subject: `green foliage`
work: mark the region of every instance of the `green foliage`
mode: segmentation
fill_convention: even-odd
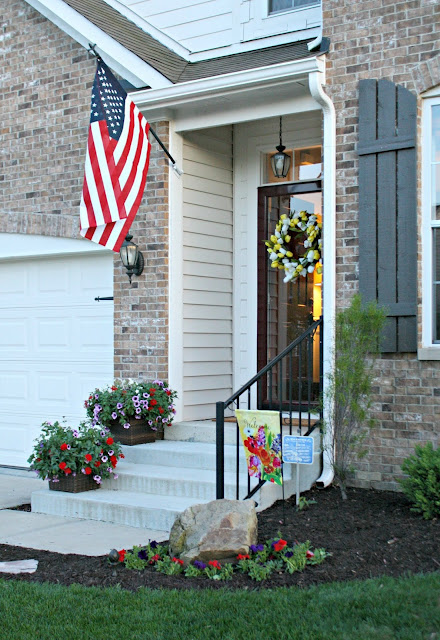
[[[36,471],[42,479],[78,474],[92,475],[99,484],[101,479],[111,477],[122,454],[120,444],[114,441],[112,435],[107,429],[103,430],[83,422],[76,429],[56,421],[55,423],[43,422],[40,436],[36,439],[33,452],[28,460],[32,469]]]
[[[307,559],[307,564],[314,565],[318,565],[323,563],[326,558],[332,555],[332,554],[328,552],[323,548],[316,548],[313,552],[314,556]]]
[[[416,445],[414,454],[405,459],[402,465],[402,470],[408,477],[399,480],[404,493],[414,504],[412,511],[422,514],[425,519],[430,519],[440,516],[440,447],[435,450],[431,442],[427,442],[426,446]]]
[[[372,384],[374,378],[372,355],[378,352],[380,333],[385,323],[386,313],[384,309],[379,308],[374,301],[362,306],[361,296],[357,295],[353,297],[350,307],[336,314],[335,331],[335,366],[328,378],[327,394],[324,400],[331,411],[325,428],[334,432],[334,447],[331,452],[333,469],[343,497],[346,498],[346,482],[355,469],[355,461],[366,455],[364,444],[367,433],[374,423],[370,416]]]
[[[172,557],[166,555],[162,559],[157,561],[156,566],[157,571],[164,574],[169,575],[176,575],[182,573],[184,569],[183,564],[176,557],[170,558]]]
[[[267,561],[264,565],[260,562],[253,560],[246,561],[240,561],[239,565],[244,562],[247,562],[246,568],[241,570],[248,574],[250,578],[258,582],[262,581],[270,577],[276,567],[274,561]]]
[[[300,496],[298,504],[296,507],[297,511],[302,511],[307,509],[312,505],[317,503],[317,501],[313,499],[308,499],[304,496]]]

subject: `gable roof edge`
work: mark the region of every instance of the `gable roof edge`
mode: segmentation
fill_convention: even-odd
[[[27,3],[81,45],[87,49],[90,42],[96,45],[96,50],[105,60],[108,65],[118,74],[136,87],[150,86],[156,89],[162,88],[172,85],[171,81],[149,64],[130,51],[62,0],[26,0]]]

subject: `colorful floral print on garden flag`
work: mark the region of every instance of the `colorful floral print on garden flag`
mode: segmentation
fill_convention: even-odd
[[[249,476],[268,481],[282,485],[281,456],[281,442],[280,413],[273,411],[236,410],[235,412],[245,451]]]

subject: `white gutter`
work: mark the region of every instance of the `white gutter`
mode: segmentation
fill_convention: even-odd
[[[26,0],[26,2],[86,49],[90,43],[97,45],[97,52],[102,56],[104,60],[113,70],[135,86],[140,87],[147,85],[157,88],[165,87],[173,84],[168,79],[103,31],[71,7],[61,0]]]
[[[333,370],[334,366],[335,317],[336,301],[336,154],[336,116],[333,102],[323,89],[325,81],[324,73],[314,72],[309,75],[309,86],[311,94],[321,106],[323,113],[323,208],[324,213],[323,242],[323,257],[324,261],[323,278],[323,342],[324,346],[323,363],[324,401],[323,467],[321,475],[316,481],[318,486],[323,487],[330,485],[334,477],[332,463],[334,442],[333,431],[328,428],[332,421],[328,419],[332,411],[332,404],[325,398],[328,376]]]
[[[139,109],[146,109],[155,107],[166,108],[227,94],[242,92],[252,88],[278,86],[282,83],[294,82],[306,78],[310,73],[324,70],[324,61],[316,57],[312,57],[295,61],[291,61],[260,68],[229,73],[221,75],[184,82],[158,89],[143,90],[132,92],[130,96]]]
[[[319,34],[315,39],[308,43],[308,51],[312,51],[319,48],[321,44],[323,37],[323,4],[322,0],[321,0],[320,5],[320,30]]]

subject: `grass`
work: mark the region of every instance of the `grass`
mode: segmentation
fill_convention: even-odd
[[[12,640],[52,640],[59,637],[80,640],[212,640],[284,640],[397,640],[440,639],[440,572],[396,579],[386,578],[355,582],[335,583],[303,590],[297,588],[239,591],[217,590],[163,591],[142,589],[135,593],[114,589],[87,588],[77,585],[66,587],[56,585],[0,580],[0,637]]]

